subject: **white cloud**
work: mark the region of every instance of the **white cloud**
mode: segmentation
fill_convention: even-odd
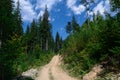
[[[64,0],[59,0],[57,1],[62,2]]]
[[[55,20],[55,18],[53,18],[49,17],[48,19],[49,21],[54,22]]]
[[[76,14],[81,14],[84,10],[85,12],[85,6],[81,5],[81,4],[77,6],[77,4],[76,6],[77,0],[67,0],[67,7],[73,11],[75,15]]]
[[[111,12],[110,9],[111,5],[110,7],[110,1],[108,0],[106,0],[104,4],[105,4],[104,7],[107,12]]]
[[[64,32],[62,31],[66,30],[62,27],[60,29],[60,31]]]
[[[71,7],[75,6],[75,3],[78,1],[74,0],[67,0],[67,4],[68,8],[73,8]]]
[[[40,19],[38,18],[44,14],[44,12],[45,11],[41,10],[38,15],[37,18],[38,19]]]
[[[37,4],[36,5],[35,10],[40,10],[38,17],[43,15],[44,10],[46,5],[47,5],[49,11],[52,10],[53,6],[57,4],[56,3],[63,1],[61,0],[37,0]]]
[[[23,21],[27,21],[31,22],[33,19],[37,19],[44,14],[44,10],[46,5],[47,5],[49,11],[52,10],[53,6],[57,4],[56,3],[63,1],[61,0],[37,0],[36,3],[37,4],[32,5],[34,4],[30,3],[30,0],[19,0],[20,1],[21,11],[22,16],[23,20]],[[14,0],[15,4],[16,7],[16,3],[18,0]],[[40,12],[37,14],[36,10]],[[60,11],[59,8],[58,11]],[[34,9],[35,7],[35,11]]]
[[[114,13],[111,13],[110,8],[110,0],[100,0],[102,1],[98,0],[95,0],[95,4],[96,4],[98,5],[93,8],[93,11],[96,15],[99,11],[100,14],[104,16],[104,13],[105,11],[111,14],[112,14]],[[76,4],[78,0],[67,0],[67,4],[66,2],[67,7],[73,11],[75,15],[76,13],[76,15],[80,14],[86,10],[84,9],[86,9],[84,5],[80,4],[78,5]],[[91,12],[88,13],[90,16],[94,14]],[[98,2],[99,2],[99,3],[98,4]]]
[[[93,2],[97,3],[101,0],[96,0]]]
[[[51,21],[54,22],[55,20],[55,18],[52,18]]]
[[[103,5],[103,1],[99,3],[93,10],[93,11],[96,15],[98,12],[102,15],[103,15],[105,10],[104,9]]]
[[[72,10],[76,13],[74,14],[81,14],[85,9],[86,8],[82,5],[78,5],[80,6],[73,6]]]
[[[93,12],[88,12],[88,15],[91,16],[93,15]]]
[[[69,13],[65,15],[68,16],[68,17],[73,15],[70,13]]]
[[[58,0],[37,0],[37,4],[36,9],[40,9],[44,10],[46,5],[47,5],[48,9],[51,10],[53,6]]]
[[[20,0],[18,1],[20,1],[21,14],[22,14],[23,21],[27,21],[31,22],[35,17],[36,19],[36,15],[37,17],[35,10],[34,12],[32,4],[28,1],[30,0]],[[16,0],[14,0],[16,6],[16,3],[18,0]]]
[[[108,0],[104,0],[106,1],[101,1],[93,10],[93,11],[96,15],[98,12],[102,15],[104,16],[104,12],[107,11],[105,12],[111,13],[110,8],[110,1]]]
[[[55,12],[60,12],[62,10],[60,9],[56,9]]]

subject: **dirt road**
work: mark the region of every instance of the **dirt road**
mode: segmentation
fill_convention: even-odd
[[[45,65],[39,72],[37,78],[34,80],[78,80],[71,77],[65,72],[61,69],[59,65],[61,64],[61,57],[58,55],[57,55],[53,57],[49,64]]]

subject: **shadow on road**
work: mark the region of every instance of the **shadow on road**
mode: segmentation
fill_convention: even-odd
[[[35,80],[31,78],[32,77],[24,76],[19,76],[14,79],[12,80]]]

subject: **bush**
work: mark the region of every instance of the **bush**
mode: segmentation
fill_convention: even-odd
[[[120,63],[119,56],[120,58],[120,26],[119,28],[120,22],[120,14],[118,14],[114,17],[107,16],[106,20],[99,16],[97,16],[97,20],[93,22],[91,22],[89,28],[86,23],[84,24],[83,25],[80,31],[69,35],[65,42],[65,47],[63,52],[64,62],[65,63],[68,70],[77,76],[81,74],[84,74],[90,70],[94,64],[104,62],[102,61],[106,61],[109,63],[105,64],[112,67],[110,68],[114,68],[118,70],[119,65]],[[112,25],[111,23],[112,21]],[[116,66],[117,64],[118,66]]]

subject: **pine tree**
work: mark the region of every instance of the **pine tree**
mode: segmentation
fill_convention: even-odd
[[[10,39],[13,34],[14,26],[13,27],[14,23],[13,14],[12,15],[13,9],[13,3],[12,5],[13,1],[11,0],[1,0],[0,3],[0,37],[1,47],[5,46],[4,45],[5,42],[6,44],[6,41]]]
[[[63,47],[63,40],[61,36],[60,38],[60,49],[64,48]]]
[[[27,37],[30,33],[30,29],[28,24],[25,32],[25,34]]]
[[[75,18],[75,16],[73,16],[72,19],[72,21],[67,23],[66,30],[67,33],[72,33],[79,32],[80,31],[80,27]]]
[[[60,36],[58,32],[56,33],[55,44],[55,52],[58,52],[60,49]]]
[[[27,27],[25,35],[25,43],[26,49],[26,53],[30,53],[30,28],[28,24]]]
[[[42,21],[42,17],[40,16],[39,20],[38,18],[38,24],[37,22],[38,26],[38,31],[37,29],[38,33],[38,44],[42,51],[42,47],[41,49],[42,45],[42,40],[41,42],[42,38],[41,40],[42,36],[40,31],[42,30],[40,30]]]
[[[32,51],[34,54],[35,50],[35,47],[37,43],[37,25],[35,21],[36,20],[33,20],[30,27],[30,39],[31,47],[30,45],[31,49],[31,53]]]
[[[73,28],[71,22],[68,22],[66,28],[66,32],[70,34],[72,32]]]
[[[46,52],[49,48],[49,40],[50,40],[52,36],[50,35],[52,35],[51,32],[51,28],[52,28],[51,24],[50,24],[48,19],[49,17],[49,13],[47,9],[47,5],[45,9],[45,11],[43,17],[43,19],[41,23],[40,30],[41,36],[41,40],[42,50],[46,50]]]
[[[120,12],[120,0],[111,0],[112,8],[114,10],[118,12],[119,14]]]
[[[54,41],[54,39],[51,33],[49,43],[49,50],[54,51],[54,45],[55,47]]]
[[[73,30],[73,34],[75,32],[79,32],[80,30],[79,24],[77,22],[75,18],[75,16],[72,17],[72,22],[71,22]]]
[[[19,35],[17,36],[22,36],[23,34],[22,21],[20,10],[20,4],[19,0],[18,0],[17,5],[17,7],[14,12],[15,24],[14,23],[15,27],[15,34]]]
[[[13,7],[13,0],[1,0],[0,3],[0,44],[1,42],[0,48],[1,46],[0,53],[0,80],[11,80],[13,76],[13,72],[12,68],[13,60],[14,62],[13,58],[10,58],[15,54],[13,53],[12,52],[11,47],[14,48],[12,47],[17,47],[15,46],[9,46],[8,41],[12,41],[12,38],[15,26],[14,28],[14,22]]]
[[[57,52],[61,50],[63,45],[62,36],[61,38],[58,32],[56,33],[55,42],[55,49],[54,47],[55,51],[56,52]]]

